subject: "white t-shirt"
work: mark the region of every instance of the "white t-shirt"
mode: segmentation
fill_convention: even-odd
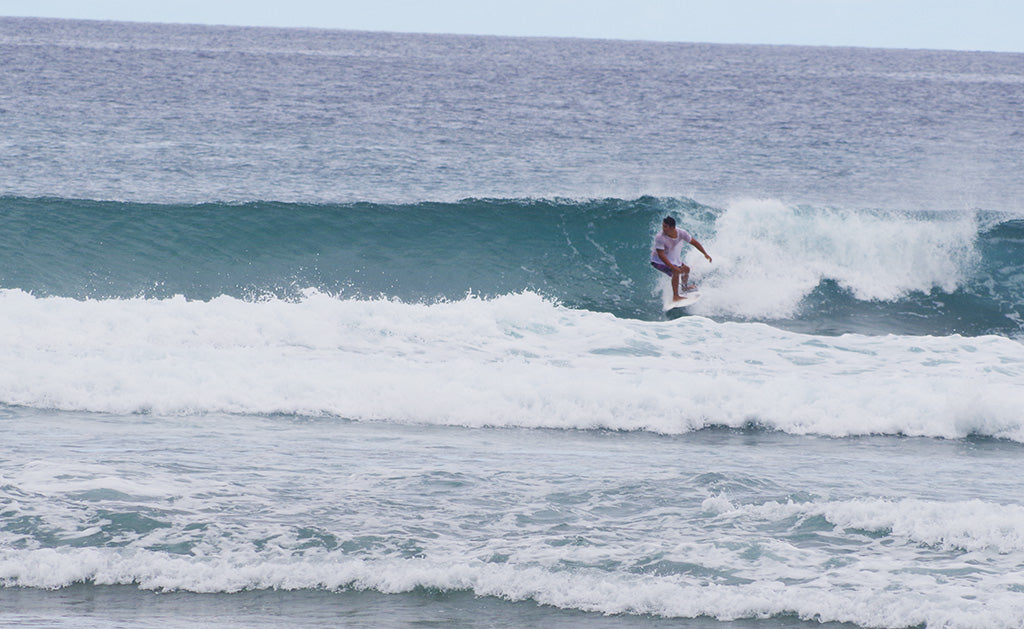
[[[651,254],[651,261],[660,264],[664,264],[657,252],[659,250],[664,250],[669,261],[674,265],[679,266],[682,262],[682,245],[692,242],[692,237],[687,231],[677,228],[677,238],[673,239],[664,234],[664,232],[660,232],[655,236],[654,243]]]

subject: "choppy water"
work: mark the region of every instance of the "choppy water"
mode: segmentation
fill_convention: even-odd
[[[348,625],[592,626],[810,626],[840,622],[865,627],[1018,627],[1024,618],[1024,505],[1020,502],[1024,433],[1022,96],[1024,55],[658,44],[64,22],[0,18],[0,225],[0,622],[21,625],[152,626]],[[664,280],[646,265],[651,237],[666,213],[698,236],[715,260],[690,259],[705,297],[683,317],[666,318]]]

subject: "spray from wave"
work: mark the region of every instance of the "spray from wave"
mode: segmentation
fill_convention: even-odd
[[[825,282],[831,282],[859,302],[898,302],[913,294],[952,293],[963,287],[982,258],[976,248],[978,225],[974,214],[935,214],[925,217],[894,213],[872,213],[790,207],[778,202],[745,201],[730,206],[715,222],[715,236],[711,242],[717,254],[715,265],[706,272],[707,298],[701,308],[707,312],[729,314],[751,319],[786,319],[798,316],[806,298]]]

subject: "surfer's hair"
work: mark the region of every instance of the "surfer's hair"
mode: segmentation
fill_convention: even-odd
[[[676,225],[676,222],[674,218],[670,216],[668,216],[664,218],[663,223],[668,225],[669,227],[673,227],[673,229]]]

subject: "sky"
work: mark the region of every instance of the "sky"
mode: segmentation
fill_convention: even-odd
[[[1024,52],[1024,0],[0,0],[0,16],[15,16],[255,26],[304,27],[356,30],[494,35],[571,37],[690,42],[848,46]]]

